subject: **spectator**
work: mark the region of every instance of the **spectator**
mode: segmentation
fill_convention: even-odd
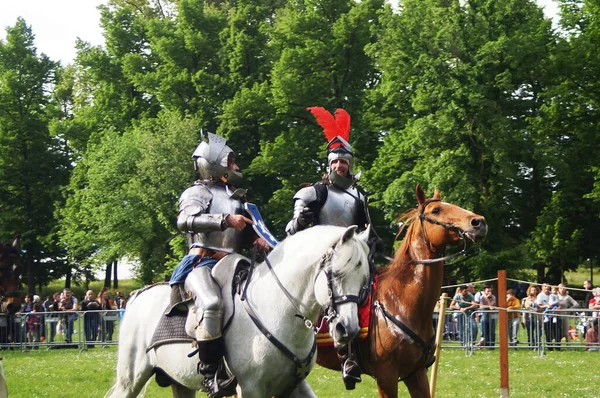
[[[91,290],[87,290],[85,298],[82,302],[81,310],[84,311],[83,317],[84,324],[85,338],[88,343],[87,348],[93,348],[94,344],[88,344],[97,340],[98,334],[98,329],[100,325],[100,313],[98,312],[100,309],[100,303],[95,298],[95,293]]]
[[[508,335],[510,339],[510,345],[515,346],[519,343],[518,338],[519,327],[521,322],[521,313],[516,311],[518,311],[521,309],[521,305],[520,300],[516,296],[516,292],[512,289],[508,289],[506,293],[507,298],[506,301],[508,312],[507,311],[508,325]]]
[[[538,311],[544,312],[548,310],[551,306],[550,302],[551,286],[547,283],[542,283],[542,291],[537,295],[536,302],[538,307]],[[547,316],[544,316],[543,319],[544,320],[543,325],[545,340],[547,344],[549,351],[553,351],[553,346],[551,343],[553,334],[552,329],[552,324]]]
[[[42,306],[45,312],[47,312],[51,311],[50,308],[54,303],[53,297],[49,295],[48,295],[42,304]]]
[[[104,291],[99,301],[100,305],[100,309],[105,311],[102,313],[103,319],[101,326],[101,341],[112,341],[112,337],[114,332],[114,314],[113,310],[115,309],[112,301],[109,296],[108,292]]]
[[[34,298],[33,294],[30,294],[26,295],[24,300],[24,304],[23,304],[20,312],[23,313],[30,313],[33,309],[33,298]]]
[[[55,292],[49,302],[50,295],[43,304],[45,310],[48,314],[45,315],[45,323],[47,327],[45,328],[46,334],[46,338],[49,331],[49,337],[48,343],[53,343],[55,339],[56,333],[56,325],[59,321],[59,317],[56,313],[60,311],[60,293]]]
[[[594,298],[593,289],[594,291],[593,286],[590,280],[585,280],[583,284],[583,286],[586,292],[586,295],[583,304],[584,308],[588,308],[589,306],[589,302]]]
[[[593,289],[593,293],[594,297],[589,301],[588,309],[593,310],[592,315],[594,319],[598,319],[600,315],[600,287],[597,287]]]
[[[554,310],[558,309],[559,305],[558,287],[552,285],[548,298],[548,307],[544,310],[545,314],[543,319],[544,323],[544,328],[546,335],[546,341],[551,352],[553,349],[560,350],[561,339],[560,335],[562,330],[562,318],[556,316]]]
[[[480,321],[479,316],[481,315],[477,312],[475,312],[474,319],[474,321],[471,326],[472,326],[472,343],[474,344],[477,339],[478,335],[478,325]],[[473,283],[467,283],[468,292],[474,296],[474,301],[479,304],[479,297],[481,293],[481,292],[476,293],[475,291],[475,287]],[[483,336],[482,334],[481,343],[483,343]]]
[[[117,291],[115,296],[115,300],[114,301],[117,309],[121,309],[121,302],[123,299],[123,297],[120,291]]]
[[[583,303],[583,308],[589,308],[589,302],[594,298],[592,281],[588,280],[585,280],[583,284],[583,288],[585,289],[586,293]],[[588,323],[584,321],[583,329],[583,333],[585,337],[588,327]],[[587,311],[583,312],[587,316],[591,316],[593,312]]]
[[[568,293],[566,286],[562,282],[558,286],[558,309],[565,310],[579,307],[579,303],[571,297]],[[559,339],[565,338],[567,343],[571,340],[571,336],[569,332],[570,318],[575,313],[569,312],[561,312],[561,328],[559,331]]]
[[[479,306],[481,310],[481,316],[480,321],[482,336],[484,339],[483,346],[489,347],[495,345],[495,336],[497,313],[497,301],[496,297],[493,293],[493,287],[490,285],[486,285],[479,299]]]
[[[522,303],[522,308],[525,310],[524,315],[524,327],[526,328],[528,339],[528,345],[533,349],[539,346],[539,338],[541,335],[540,318],[536,312],[538,308],[537,301],[538,291],[539,293],[538,287],[531,284],[527,290],[527,296]]]
[[[65,288],[59,305],[59,310],[67,313],[63,315],[65,330],[65,343],[72,343],[72,337],[74,329],[74,323],[78,316],[76,312],[78,309],[78,303],[77,299],[73,296],[71,291],[69,288]]]
[[[585,336],[586,342],[586,351],[600,351],[600,346],[598,332],[598,318],[593,319],[591,328],[589,328]]]
[[[31,343],[39,343],[41,338],[42,322],[42,315],[38,314],[41,312],[42,308],[41,303],[37,302],[33,304],[32,309],[27,316],[26,324],[27,326],[27,342]],[[34,348],[37,349],[39,345],[34,344]]]
[[[468,287],[465,285],[461,285],[458,289],[459,293],[455,295],[450,305],[450,308],[461,312],[463,314],[458,319],[458,326],[460,338],[463,345],[466,346],[469,340],[469,332],[468,325],[471,324],[471,329],[475,321],[473,317],[471,316],[473,312],[477,307],[477,305],[474,301],[474,296],[468,292]]]

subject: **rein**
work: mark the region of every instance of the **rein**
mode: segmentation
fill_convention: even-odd
[[[453,225],[447,223],[441,222],[426,216],[424,212],[427,205],[433,202],[440,202],[440,199],[429,199],[424,202],[419,212],[419,218],[421,226],[421,230],[423,238],[429,249],[431,245],[426,235],[423,223],[425,221],[437,225],[439,225],[451,231],[457,232],[463,244],[463,248],[459,252],[438,258],[434,259],[412,260],[411,263],[416,264],[423,264],[427,265],[441,262],[461,256],[465,258],[446,265],[451,266],[461,263],[479,254],[481,250],[480,247],[478,251],[469,253],[467,246],[467,242],[465,238],[463,230]],[[433,252],[430,248],[429,250]]]

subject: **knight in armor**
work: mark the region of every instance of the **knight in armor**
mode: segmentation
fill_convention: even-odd
[[[253,221],[246,216],[244,206],[246,190],[234,188],[242,181],[242,175],[235,159],[235,154],[222,137],[208,133],[208,142],[202,142],[193,154],[195,168],[201,177],[180,196],[177,220],[178,229],[186,234],[189,252],[176,267],[170,280],[171,292],[171,303],[167,315],[172,315],[179,311],[179,307],[186,297],[183,285],[188,274],[196,267],[202,271],[199,283],[193,293],[204,305],[204,316],[198,328],[197,339],[200,362],[199,371],[204,377],[204,384],[210,398],[215,398],[235,395],[237,382],[233,375],[229,374],[223,365],[224,344],[221,332],[222,322],[222,305],[219,285],[212,278],[211,271],[218,261],[227,255],[255,245],[259,252],[267,252],[269,247],[266,241],[255,233],[251,225]]]
[[[322,127],[328,143],[327,147],[328,157],[328,174],[322,181],[301,189],[293,196],[294,204],[293,219],[286,225],[286,232],[290,235],[314,225],[358,226],[359,231],[364,231],[371,222],[368,210],[368,199],[361,187],[357,186],[358,176],[352,173],[353,161],[353,152],[349,143],[350,123],[350,116],[344,109],[336,109],[335,117],[323,107],[309,107],[308,109],[315,117],[318,124]],[[349,346],[335,348],[342,363],[342,375],[345,385],[348,390],[354,389],[356,383],[361,381],[361,371],[350,343]],[[373,252],[375,246],[380,244],[381,240],[371,226],[371,234],[369,241]]]

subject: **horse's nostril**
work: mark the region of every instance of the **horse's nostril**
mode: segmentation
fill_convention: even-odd
[[[475,218],[471,220],[471,224],[473,227],[477,227],[481,226],[482,222],[482,220],[478,218]]]
[[[340,323],[337,323],[335,328],[337,333],[342,336],[346,336],[347,334],[347,332],[345,326]]]

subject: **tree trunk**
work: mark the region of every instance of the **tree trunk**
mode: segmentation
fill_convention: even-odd
[[[72,270],[70,266],[69,267],[65,276],[65,288],[69,288],[70,290],[71,284],[72,274]]]
[[[112,273],[113,262],[108,262],[107,264],[106,262],[105,275],[105,279],[104,284],[103,286],[108,289],[109,288],[110,288],[112,276],[111,277]]]
[[[112,264],[113,264],[113,287],[114,289],[118,289],[118,261],[115,260]]]
[[[34,266],[34,262],[33,251],[31,247],[26,248],[26,254],[27,276],[27,291],[30,295],[35,293],[35,289]]]

